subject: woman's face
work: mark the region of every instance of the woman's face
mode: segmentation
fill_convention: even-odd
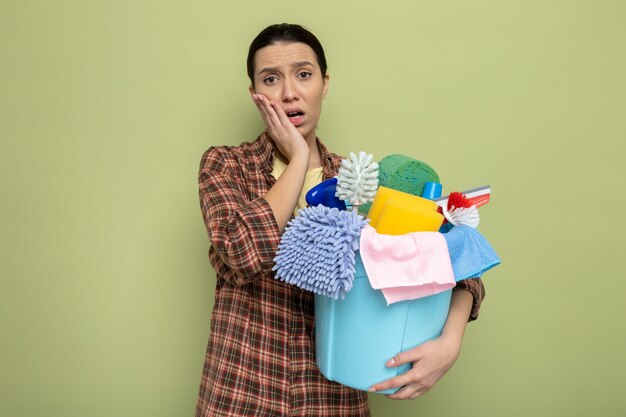
[[[329,76],[322,75],[314,50],[304,43],[280,43],[269,45],[258,50],[254,57],[254,75],[255,85],[250,87],[250,92],[263,95],[268,99],[279,104],[290,120],[307,140],[315,139],[315,129],[321,113],[322,101],[327,92]]]

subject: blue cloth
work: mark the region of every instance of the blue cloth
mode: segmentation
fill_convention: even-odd
[[[355,213],[327,207],[321,205],[301,209],[298,216],[291,220],[283,233],[274,262],[277,264],[272,268],[276,273],[275,278],[321,295],[325,295],[335,299],[344,298],[346,293],[352,288],[355,272],[355,256],[359,246],[359,239],[362,228],[367,224],[367,220]]]
[[[451,228],[448,232],[443,234],[447,242],[455,280],[458,281],[469,278],[481,277],[483,273],[501,263],[501,261],[493,249],[480,232],[468,226],[460,225]]]

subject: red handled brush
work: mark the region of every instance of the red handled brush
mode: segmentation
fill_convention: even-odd
[[[443,214],[447,221],[454,225],[466,225],[473,228],[477,228],[480,220],[477,208],[489,202],[491,193],[489,185],[482,187],[462,192],[453,192],[448,196],[440,198],[435,200],[439,207],[438,211]]]

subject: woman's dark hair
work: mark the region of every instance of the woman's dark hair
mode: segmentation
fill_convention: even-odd
[[[269,26],[260,32],[252,42],[250,46],[247,58],[247,72],[253,86],[254,86],[254,57],[256,52],[263,47],[281,42],[290,43],[300,42],[305,44],[312,48],[315,54],[322,73],[322,77],[326,76],[327,65],[323,47],[315,35],[300,25],[283,23]]]

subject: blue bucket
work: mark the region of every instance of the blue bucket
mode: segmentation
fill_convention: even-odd
[[[372,385],[404,373],[410,369],[410,363],[396,368],[386,368],[385,362],[400,352],[417,346],[440,335],[448,315],[452,290],[419,299],[399,302],[388,306],[382,292],[372,288],[366,274],[359,254],[357,252],[354,286],[342,301],[315,294],[315,305],[316,362],[323,375],[328,379],[359,390],[368,390]],[[390,394],[398,390],[391,389],[379,393]]]

